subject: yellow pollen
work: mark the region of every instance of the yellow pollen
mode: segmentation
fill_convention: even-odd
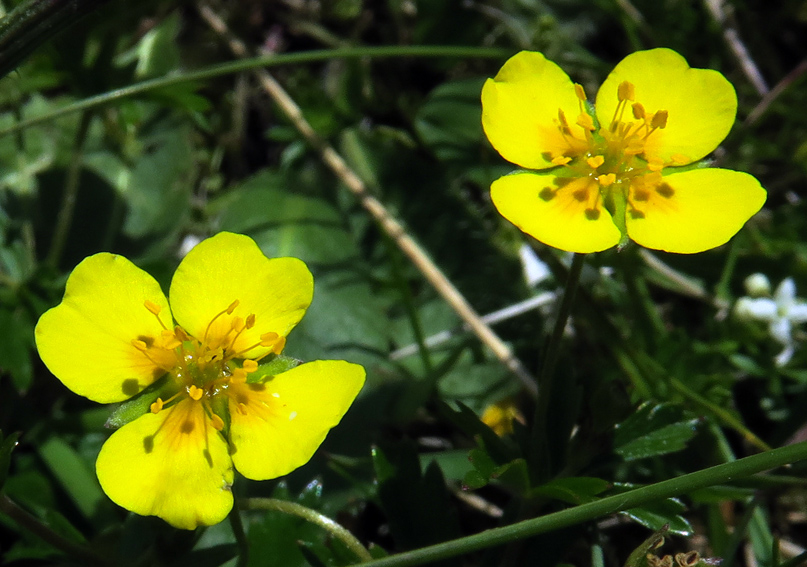
[[[247,371],[242,368],[236,368],[232,373],[231,380],[234,382],[245,382],[247,379]]]
[[[230,316],[238,306],[240,303],[240,301],[236,299],[237,300],[233,301],[227,309],[226,312]]]
[[[139,350],[144,351],[146,351],[148,348],[147,344],[143,341],[138,339],[133,339],[131,342],[132,345]]]
[[[587,100],[587,99],[583,86],[577,83],[574,84],[575,93],[578,99],[584,102]]]
[[[590,168],[595,169],[595,170],[603,164],[605,160],[602,155],[598,155],[589,158],[588,157],[586,161]]]
[[[153,314],[158,316],[161,311],[161,307],[153,302],[149,300],[145,300],[143,305]]]
[[[662,170],[664,166],[664,162],[658,157],[653,157],[648,160],[647,166],[649,170],[656,172]]]
[[[255,324],[256,316],[253,312],[253,314],[248,315],[245,325],[246,329],[251,329]]]
[[[597,179],[600,185],[604,187],[610,186],[616,181],[616,177],[614,173],[607,173],[609,174],[600,175]]]
[[[164,404],[163,400],[161,398],[157,398],[157,400],[150,405],[150,409],[151,413],[156,414],[160,412],[163,408]]]
[[[634,85],[628,81],[624,81],[618,85],[618,99],[620,102],[627,101],[634,101]]]
[[[231,329],[239,333],[245,328],[245,322],[243,318],[239,317],[234,317],[231,324]]]
[[[222,430],[224,426],[224,422],[221,417],[214,413],[212,414],[211,415],[211,424],[213,428],[219,431],[221,431]]]
[[[196,385],[191,385],[188,390],[188,393],[191,399],[195,401],[199,401],[202,397],[204,393],[202,389],[195,386]]]
[[[258,363],[254,360],[247,359],[243,361],[242,367],[245,372],[250,373],[257,371],[258,367]]]
[[[273,345],[279,338],[278,334],[274,332],[268,332],[261,335],[260,338],[261,339],[260,346],[268,347]]]
[[[552,163],[559,166],[568,164],[571,160],[571,157],[565,156],[558,156],[552,159]],[[263,339],[263,335],[261,338]]]
[[[633,114],[636,119],[644,119],[646,115],[644,107],[641,103],[635,102],[632,106]]]

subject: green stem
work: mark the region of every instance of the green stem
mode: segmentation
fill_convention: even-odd
[[[72,151],[66,175],[64,192],[55,227],[47,262],[53,267],[57,267],[66,243],[72,222],[75,205],[78,194],[80,174],[82,169],[82,156],[84,144],[92,117],[92,112],[85,111],[81,116]]]
[[[507,526],[492,529],[473,535],[364,563],[362,567],[409,567],[428,563],[486,548],[504,544],[517,539],[529,537],[575,525],[662,499],[678,496],[696,490],[723,483],[795,462],[807,459],[807,442],[802,442],[684,475],[617,495]]]
[[[584,254],[575,253],[568,273],[563,296],[552,333],[547,347],[538,380],[538,397],[534,416],[532,434],[535,450],[533,457],[535,470],[540,471],[539,481],[546,479],[551,468],[546,449],[547,415],[553,388],[553,380],[559,353],[561,340],[570,314],[585,258]]]
[[[236,567],[247,567],[249,559],[249,545],[244,528],[240,513],[241,513],[238,500],[235,500],[229,516],[230,523],[235,537],[239,553],[236,565]]]
[[[240,500],[243,510],[272,510],[300,517],[323,528],[333,536],[341,541],[359,558],[361,562],[372,561],[372,557],[367,549],[348,530],[325,515],[297,503],[269,498],[249,498]]]
[[[693,391],[676,378],[670,377],[669,382],[673,389],[692,402],[706,409],[713,414],[726,425],[734,429],[744,437],[751,444],[763,451],[767,451],[772,448],[752,432],[739,420],[733,416],[730,412]]]
[[[3,493],[0,497],[0,512],[8,516],[19,526],[35,535],[55,548],[74,558],[79,559],[85,565],[107,567],[113,564],[95,553],[92,549],[73,542],[56,533],[47,525],[23,509]]]
[[[89,109],[155,90],[190,82],[201,81],[254,69],[340,59],[410,57],[436,57],[504,59],[512,54],[511,50],[492,48],[440,46],[382,46],[380,47],[356,47],[320,50],[261,56],[215,65],[203,70],[176,74],[144,81],[87,98],[38,117],[19,122],[0,131],[0,137],[36,125],[53,120],[64,115]]]

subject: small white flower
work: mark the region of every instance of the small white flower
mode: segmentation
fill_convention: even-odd
[[[768,323],[768,329],[772,338],[785,347],[774,359],[776,366],[784,366],[791,358],[795,349],[795,342],[792,336],[792,326],[807,322],[807,302],[796,297],[796,290],[794,281],[790,278],[786,278],[777,287],[772,298],[768,297],[741,297],[735,305],[734,312],[737,317],[744,320],[756,320]],[[750,295],[754,295],[762,289],[767,280],[762,274],[755,274],[745,280],[746,287]],[[748,283],[752,278],[756,278],[754,282]]]

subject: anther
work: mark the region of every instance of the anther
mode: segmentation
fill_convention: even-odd
[[[273,345],[279,338],[278,334],[274,332],[268,332],[261,335],[260,338],[261,339],[260,346],[269,347]]]
[[[227,309],[226,312],[230,316],[238,306],[240,303],[240,301],[236,299],[237,300],[233,301]]]
[[[246,416],[247,414],[247,407],[244,403],[240,402],[239,403],[237,407],[237,411],[242,415]]]
[[[245,322],[243,318],[239,317],[235,317],[232,321],[231,326],[232,330],[236,331],[236,333],[240,333],[245,327]]]
[[[614,173],[607,173],[609,174],[600,175],[597,179],[601,186],[606,187],[611,185],[616,182],[616,177]]]
[[[665,128],[667,123],[668,117],[668,111],[664,110],[660,110],[653,115],[650,123],[653,128]]]
[[[242,368],[237,368],[232,372],[231,381],[236,382],[245,382],[247,379],[247,371]]]
[[[258,363],[254,360],[248,359],[243,361],[242,367],[245,372],[250,373],[257,371],[258,367]]]
[[[248,315],[245,325],[246,329],[251,329],[255,324],[256,316],[253,312],[253,314]]]
[[[634,101],[634,85],[628,81],[624,81],[618,85],[618,99],[620,102],[627,101]]]
[[[595,170],[603,164],[605,160],[602,155],[596,155],[598,156],[593,156],[586,159],[586,162],[591,168]]]
[[[179,326],[175,326],[174,330],[174,334],[179,341],[183,342],[190,341],[190,338],[184,330]]]
[[[559,166],[568,164],[571,160],[571,157],[565,156],[557,156],[551,160],[551,164],[552,163]],[[262,338],[263,340],[263,335]]]
[[[593,119],[589,114],[584,112],[579,115],[577,119],[576,124],[580,126],[586,130],[591,132],[596,129]]]
[[[196,385],[191,385],[188,390],[188,393],[191,399],[195,401],[199,401],[202,397],[204,393],[202,389],[195,386]]]
[[[664,166],[664,161],[657,157],[653,157],[648,159],[647,167],[651,171],[657,172],[662,170]]]
[[[646,115],[644,107],[641,103],[636,102],[632,104],[632,109],[634,117],[639,120],[644,119]]]
[[[561,132],[565,135],[571,135],[571,130],[569,126],[568,122],[562,109],[558,109],[558,119],[560,123],[560,128]]]
[[[161,311],[161,307],[153,302],[149,300],[145,300],[143,305],[153,314],[158,316]]]
[[[133,339],[131,342],[132,345],[139,350],[144,351],[148,350],[148,346],[144,341],[137,339]]]
[[[224,422],[221,417],[214,413],[211,416],[211,423],[212,427],[218,431],[222,430],[224,426]]]
[[[158,413],[163,409],[164,403],[162,399],[158,397],[157,400],[150,405],[150,409],[151,413],[156,414]]]
[[[574,84],[575,93],[578,99],[584,102],[587,100],[587,99],[583,86],[577,83]]]

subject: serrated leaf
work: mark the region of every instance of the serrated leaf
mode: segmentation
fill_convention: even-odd
[[[681,515],[687,508],[678,500],[674,498],[669,498],[662,500],[652,502],[645,505],[620,512],[620,513],[629,517],[648,528],[654,530],[659,530],[664,526],[669,524],[669,532],[688,537],[693,535],[694,531],[688,520]]]
[[[676,406],[665,404],[655,405],[647,402],[639,408],[634,414],[617,426],[614,441],[614,451],[628,461],[671,453],[684,449],[688,441],[694,436],[696,431],[697,419],[683,419],[683,411]]]

